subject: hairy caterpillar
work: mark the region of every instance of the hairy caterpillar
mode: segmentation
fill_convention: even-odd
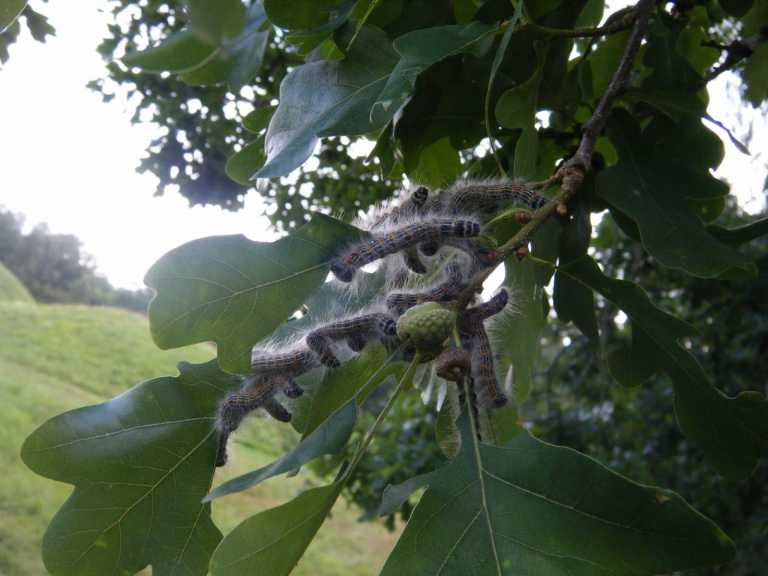
[[[346,253],[331,264],[331,270],[338,279],[344,282],[351,282],[357,269],[367,264],[428,240],[440,240],[451,237],[468,238],[477,236],[480,232],[480,227],[477,222],[465,219],[439,218],[434,218],[413,223],[394,229],[388,233],[377,235],[352,247]]]
[[[393,338],[396,332],[395,320],[386,313],[371,313],[333,322],[311,331],[306,338],[307,346],[314,352],[321,363],[332,368],[337,368],[340,364],[333,351],[331,341],[346,340],[350,348],[354,351],[361,351],[368,339],[375,338],[385,340]]]
[[[497,210],[504,204],[520,204],[528,208],[535,210],[547,203],[547,198],[540,195],[524,183],[505,180],[481,180],[477,181],[463,180],[455,183],[446,190],[430,199],[425,210],[431,213],[454,214],[469,214],[481,212],[489,212]]]
[[[459,317],[457,326],[463,347],[469,351],[471,359],[471,373],[474,389],[479,405],[487,409],[503,407],[508,400],[505,394],[501,391],[496,378],[493,356],[493,351],[487,333],[483,324],[484,320],[502,311],[508,303],[509,296],[506,290],[502,290],[487,302],[466,310]]]
[[[291,420],[291,415],[274,397],[275,393],[281,390],[288,393],[301,395],[303,391],[290,377],[280,376],[266,378],[250,376],[245,379],[244,384],[240,391],[228,394],[220,406],[218,418],[219,437],[216,467],[224,466],[228,460],[227,447],[229,436],[237,429],[248,414],[259,408],[264,408],[271,416],[280,421],[287,422]]]
[[[252,351],[251,360],[251,370],[254,375],[267,376],[274,375],[297,376],[313,368],[318,366],[318,360],[314,353],[309,349],[301,347],[288,351],[275,353],[265,349],[254,347]]]
[[[422,210],[428,200],[429,192],[426,187],[419,186],[402,205],[383,215],[371,226],[371,230],[378,228],[386,222],[393,224],[399,223],[403,218],[414,217]],[[418,249],[412,245],[403,250],[403,259],[405,264],[408,269],[417,274],[425,274],[427,269],[419,256]]]
[[[417,293],[401,292],[391,293],[386,300],[386,306],[392,313],[398,316],[402,315],[406,310],[412,307],[425,302],[449,302],[455,300],[463,286],[462,281],[463,279],[461,269],[458,263],[454,261],[448,264],[445,269],[445,279],[438,285],[424,292]]]
[[[448,347],[439,355],[435,362],[436,374],[447,381],[460,382],[470,370],[471,366],[471,356],[464,348]]]

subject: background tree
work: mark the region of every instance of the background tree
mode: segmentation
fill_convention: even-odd
[[[728,68],[742,71],[746,97],[758,104],[765,100],[766,2],[655,2],[644,0],[603,20],[602,1],[352,1],[243,3],[231,0],[212,9],[204,2],[189,1],[186,27],[169,5],[156,7],[160,43],[143,50],[141,23],[128,38],[140,52],[108,44],[104,51],[147,73],[167,72],[188,85],[213,84],[212,101],[187,97],[185,114],[237,116],[239,99],[271,97],[240,116],[254,138],[223,165],[237,181],[288,178],[297,171],[338,184],[348,175],[374,174],[357,160],[358,172],[342,157],[313,171],[305,164],[320,142],[348,145],[363,135],[376,142],[370,157],[380,180],[408,179],[431,188],[430,198],[459,177],[502,176],[507,197],[535,197],[531,211],[493,204],[461,187],[444,192],[440,217],[454,217],[450,203],[472,197],[483,237],[459,245],[482,256],[451,304],[465,330],[472,296],[492,270],[503,263],[517,313],[501,316],[493,340],[498,380],[510,384],[511,403],[496,411],[476,403],[470,385],[448,386],[429,367],[417,374],[418,353],[409,365],[373,343],[344,357],[338,369],[298,374],[323,355],[313,349],[260,349],[262,339],[330,328],[319,319],[338,317],[339,288],[324,278],[352,264],[360,237],[373,239],[375,256],[406,245],[412,231],[383,236],[316,213],[306,225],[271,245],[234,237],[203,238],[168,253],[148,272],[147,283],[158,292],[149,309],[153,337],[163,349],[208,340],[217,342],[217,363],[181,366],[179,377],[150,380],[107,403],[53,418],[28,439],[22,455],[37,473],[75,485],[75,491],[51,525],[43,547],[46,564],[53,573],[142,568],[199,573],[290,572],[346,486],[370,512],[375,474],[366,453],[387,446],[410,410],[404,392],[415,378],[446,392],[439,410],[419,421],[417,439],[434,424],[441,457],[434,448],[410,454],[406,465],[384,471],[389,481],[408,479],[384,491],[378,512],[390,515],[420,487],[427,487],[382,573],[663,573],[722,564],[734,554],[729,538],[672,492],[631,483],[578,452],[542,443],[520,426],[521,420],[545,436],[566,440],[643,479],[685,485],[669,468],[689,464],[703,507],[726,524],[738,516],[734,502],[706,500],[719,481],[707,486],[692,473],[748,483],[768,445],[768,405],[757,381],[715,380],[700,366],[693,327],[658,307],[671,294],[670,310],[716,321],[701,303],[762,286],[758,255],[741,247],[766,234],[765,219],[734,228],[714,224],[727,203],[728,187],[710,174],[722,159],[722,143],[706,126],[707,82]],[[210,519],[210,502],[328,454],[337,455],[334,480],[285,504],[250,517],[223,538]],[[248,408],[262,407],[302,432],[302,442],[278,461],[209,490],[222,446]],[[189,138],[198,126],[190,122],[149,152],[172,151],[172,176],[196,181],[208,156],[217,162],[206,141],[235,145],[245,131]],[[275,219],[290,228],[309,207],[352,213],[371,204],[359,194],[336,196],[280,180]],[[362,307],[398,279],[387,264],[364,276],[349,305]],[[535,385],[542,351],[560,378],[545,391]],[[677,458],[655,468],[625,453],[668,453]],[[267,371],[290,361],[298,381],[273,379]],[[605,213],[602,232],[592,241],[592,213]],[[273,399],[278,386],[290,397],[290,414]],[[762,493],[750,491],[749,516],[759,509]],[[216,199],[233,196],[211,182],[206,187]],[[228,94],[221,86],[239,89],[256,78],[256,89]],[[648,435],[639,439],[631,426],[641,417]],[[476,230],[477,222],[461,221],[446,229]],[[275,60],[275,69],[259,84],[264,62]],[[430,272],[439,273],[444,260],[429,260]],[[152,534],[145,533],[147,509],[153,514]],[[399,385],[388,395],[384,383],[394,377]],[[578,371],[558,369],[566,361],[578,364]],[[731,336],[708,332],[713,344]],[[162,172],[170,164],[157,161],[150,168]],[[185,498],[167,498],[183,485]],[[103,491],[117,480],[128,488]],[[744,297],[759,318],[764,310]],[[159,114],[174,126],[176,114]],[[756,534],[743,528],[746,543]]]
[[[0,261],[20,279],[37,301],[45,302],[59,302],[117,306],[144,313],[151,296],[150,290],[131,290],[113,287],[106,278],[98,274],[89,256],[83,252],[80,241],[73,235],[51,233],[44,224],[37,225],[27,233],[23,233],[24,223],[23,218],[11,212],[0,209]]]

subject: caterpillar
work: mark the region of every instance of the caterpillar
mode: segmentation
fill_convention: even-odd
[[[400,292],[392,293],[387,296],[386,303],[387,309],[398,317],[411,307],[426,302],[449,302],[455,300],[463,286],[462,282],[463,278],[460,265],[456,262],[452,261],[446,267],[444,272],[445,278],[441,283],[425,292],[420,293],[406,292]]]
[[[368,339],[375,338],[385,340],[393,338],[396,333],[396,326],[395,321],[390,315],[383,313],[370,313],[330,323],[314,330],[309,333],[306,339],[307,346],[313,351],[321,363],[332,368],[337,368],[341,364],[334,354],[331,342],[338,340],[346,340],[350,348],[354,351],[361,351]]]
[[[331,271],[341,282],[351,282],[357,269],[367,264],[428,240],[441,240],[452,237],[469,238],[479,235],[480,227],[476,221],[466,219],[435,218],[408,224],[384,234],[377,235],[352,247],[346,253],[331,264]]]
[[[502,311],[508,303],[509,297],[507,290],[502,290],[490,300],[473,308],[465,310],[458,318],[457,326],[463,348],[470,352],[471,376],[479,405],[486,409],[499,408],[505,405],[508,401],[507,397],[500,388],[496,377],[493,356],[493,351],[483,321],[488,318]]]
[[[291,378],[282,376],[269,378],[250,376],[245,378],[243,386],[240,391],[229,393],[220,406],[217,422],[219,430],[218,448],[216,460],[216,467],[224,466],[228,460],[227,447],[229,436],[237,429],[248,414],[259,408],[264,408],[271,416],[280,421],[287,422],[291,420],[291,414],[274,398],[274,394],[281,389],[285,391],[290,390],[295,394],[297,389],[302,391],[298,395],[304,392]]]
[[[309,349],[301,347],[285,352],[281,352],[275,353],[263,348],[254,347],[252,351],[251,360],[251,370],[254,375],[267,376],[274,375],[297,376],[317,366],[318,360],[314,353]]]
[[[470,370],[471,364],[471,356],[464,348],[448,347],[441,353],[435,361],[436,374],[447,381],[460,382]]]
[[[397,224],[403,217],[412,217],[419,213],[423,208],[428,200],[429,192],[426,187],[419,186],[401,206],[395,208],[390,212],[383,215],[370,227],[372,231],[386,222]],[[420,257],[416,247],[411,246],[403,249],[403,259],[405,264],[408,269],[417,274],[425,274],[427,269]]]
[[[462,180],[455,183],[445,191],[430,199],[426,206],[425,210],[432,213],[455,214],[467,214],[496,211],[502,205],[510,203],[520,204],[528,208],[535,210],[547,203],[547,198],[537,193],[534,189],[522,182],[515,182],[507,180]]]

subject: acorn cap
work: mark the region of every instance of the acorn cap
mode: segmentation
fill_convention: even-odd
[[[397,335],[406,346],[412,347],[421,354],[431,356],[443,349],[444,342],[451,336],[456,322],[456,313],[449,309],[435,302],[429,302],[412,307],[408,310],[397,320]]]

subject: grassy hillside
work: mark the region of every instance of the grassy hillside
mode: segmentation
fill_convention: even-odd
[[[0,402],[4,407],[4,418],[0,419],[0,531],[0,576],[32,576],[45,574],[40,557],[40,540],[49,520],[71,491],[70,486],[46,480],[31,473],[20,461],[19,449],[25,437],[47,418],[69,409],[102,401],[145,379],[176,374],[175,363],[181,359],[196,362],[206,361],[214,355],[213,347],[199,345],[176,351],[160,351],[151,343],[145,317],[116,309],[63,305],[41,305],[19,302],[0,302]],[[294,573],[302,576],[376,575],[395,538],[378,525],[362,524],[355,521],[359,513],[341,501]],[[262,418],[252,418],[238,435],[231,464],[217,476],[217,482],[265,464],[296,440],[290,427]],[[249,492],[221,499],[214,504],[214,518],[225,533],[250,514],[283,503],[315,481],[302,473],[294,479],[278,478],[267,481]]]
[[[25,302],[33,302],[33,298],[29,293],[24,285],[0,262],[0,302],[18,301]]]

